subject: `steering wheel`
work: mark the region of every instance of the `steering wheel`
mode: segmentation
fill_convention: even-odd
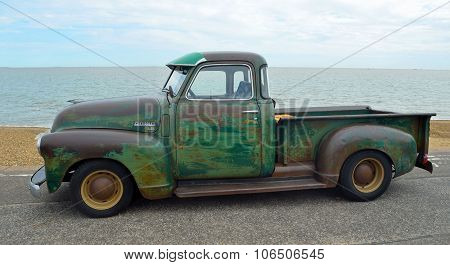
[[[192,98],[196,98],[196,94],[190,89],[188,92],[188,93],[191,97]]]

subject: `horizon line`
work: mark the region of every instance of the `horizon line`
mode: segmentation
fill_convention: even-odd
[[[120,68],[116,66],[0,66],[0,69],[42,69],[63,68]],[[393,68],[371,67],[334,67],[330,69],[347,69],[370,70],[414,70],[437,71],[450,71],[450,68],[447,69],[443,68]],[[324,69],[328,67],[321,67],[299,66],[270,66],[269,64],[269,68],[293,68],[316,69]],[[163,68],[168,67],[165,65],[150,65],[146,66],[121,66],[127,68]]]

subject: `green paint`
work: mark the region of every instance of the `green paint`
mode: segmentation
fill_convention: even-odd
[[[60,187],[62,178],[65,174],[68,168],[77,161],[78,153],[73,151],[67,150],[63,147],[57,147],[52,150],[52,155],[44,155],[43,157],[45,161],[47,181],[47,186],[50,193],[54,192]]]
[[[192,53],[190,53],[171,61],[166,65],[171,66],[179,66],[177,65],[184,66],[195,66],[200,62],[205,59],[202,53],[196,52]]]
[[[162,142],[157,138],[153,138],[147,141],[146,146],[142,146],[129,144],[123,144],[123,149],[119,152],[113,151],[105,154],[104,158],[112,159],[120,162],[127,167],[134,178],[139,189],[150,199],[155,199],[167,197],[170,197],[174,184],[172,175],[170,172],[170,158],[166,153]],[[144,135],[140,135],[140,137],[145,137]]]
[[[117,130],[95,130],[77,129],[73,130],[67,130],[46,135],[45,142],[59,141],[63,135],[68,139],[72,139],[74,135],[85,141],[81,142],[73,141],[63,143],[64,147],[59,147],[49,150],[43,149],[43,157],[45,161],[48,187],[51,193],[58,189],[64,176],[69,170],[71,166],[80,161],[88,159],[107,159],[116,161],[125,166],[130,172],[141,192],[148,198],[161,198],[171,196],[171,192],[174,182],[170,167],[171,163],[171,158],[165,145],[159,136],[147,133],[129,132]],[[117,139],[117,143],[111,142],[111,139]]]
[[[273,102],[270,100],[260,100],[258,102],[261,115],[261,139],[262,151],[261,158],[262,156],[261,169],[261,177],[269,177],[272,173],[275,167],[275,143],[276,145],[275,136],[275,126],[274,111]]]
[[[70,106],[58,114],[52,127],[52,132],[63,131],[63,130],[85,128],[89,129],[98,128],[115,129],[137,131],[146,132],[147,127],[141,126],[135,126],[135,122],[151,122],[155,123],[154,131],[158,131],[161,117],[159,101],[152,98],[144,97],[133,97],[122,101],[118,100],[96,101],[75,104]],[[103,106],[96,108],[96,104],[103,104]]]
[[[255,114],[242,114],[242,111],[259,109],[256,100],[215,102],[207,101],[193,101],[182,98],[178,103],[176,117],[176,125],[177,133],[176,137],[177,149],[177,175],[182,179],[253,177],[259,177],[261,169],[261,144],[260,139],[261,125],[259,115],[255,116],[258,120],[253,120]]]
[[[275,112],[272,100],[261,98],[259,91],[255,91],[253,99],[240,101],[191,101],[184,97],[185,87],[193,77],[192,70],[177,96],[168,100],[164,94],[157,99],[144,97],[87,102],[73,105],[64,110],[56,117],[51,133],[45,136],[42,141],[49,192],[57,191],[67,171],[77,163],[89,159],[108,159],[119,162],[129,170],[143,196],[150,199],[170,197],[179,179],[189,179],[271,177],[277,163],[283,163],[288,166],[301,162],[311,162],[317,169],[337,178],[343,161],[350,155],[360,150],[373,149],[387,154],[393,160],[397,176],[409,172],[414,166],[417,153],[426,153],[428,149],[429,125],[430,115],[376,117],[371,114],[381,114],[370,109],[310,111],[306,113],[299,110],[282,113],[292,115],[294,119],[281,119],[277,124],[274,119]],[[192,53],[169,62],[169,66],[179,65],[194,66],[206,58],[200,53]],[[135,121],[153,122],[157,125],[152,132],[146,127],[135,126]],[[259,69],[266,61],[256,58],[252,63],[254,69]],[[255,70],[254,88],[259,89],[260,72]],[[248,110],[258,110],[257,114],[244,114]],[[294,118],[305,116],[304,121]]]

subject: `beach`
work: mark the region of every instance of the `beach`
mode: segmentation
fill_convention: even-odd
[[[430,136],[430,150],[433,151],[449,151],[450,149],[450,121],[444,120],[440,121],[431,121]]]
[[[31,166],[37,166],[43,164],[43,160],[37,152],[36,145],[36,137],[38,134],[50,130],[47,128],[25,127],[6,127],[0,126],[0,167]],[[446,151],[450,150],[450,121],[431,121],[430,140],[430,151]]]

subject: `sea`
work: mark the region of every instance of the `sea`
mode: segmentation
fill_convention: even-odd
[[[402,70],[380,69],[334,69],[269,67],[271,97],[276,99],[278,106],[293,107],[311,107],[367,105],[375,109],[406,113],[437,113],[433,119],[450,120],[450,70]],[[70,105],[69,100],[89,100],[130,96],[151,95],[159,92],[170,72],[168,68],[158,67],[87,67],[67,68],[0,68],[0,126],[37,126],[50,127],[56,114],[65,107]]]

